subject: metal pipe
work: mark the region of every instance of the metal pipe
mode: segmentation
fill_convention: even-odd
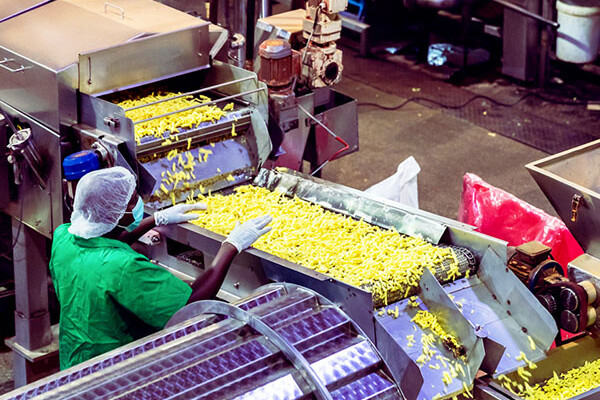
[[[333,131],[320,121],[308,111],[303,107],[299,104],[298,103],[298,108],[302,111],[311,119],[322,127],[335,138],[339,137]]]
[[[255,29],[257,21],[256,14],[256,0],[246,0],[246,21],[245,31],[246,41],[246,60],[251,63],[254,59]],[[249,70],[252,70],[253,67],[250,67]]]
[[[180,98],[201,93],[215,89],[220,87],[227,86],[233,84],[242,82],[248,80],[255,78],[252,76],[248,76],[246,77],[231,81],[203,88],[198,90],[185,93],[175,96],[160,100],[129,108],[123,110],[126,111],[130,111],[169,101]]]
[[[265,18],[269,16],[270,12],[270,0],[261,0],[260,3],[260,18]]]
[[[216,25],[218,24],[219,4],[220,0],[210,0],[209,5],[209,18],[210,22]]]
[[[553,35],[553,33],[550,26],[545,26],[541,29],[540,36],[539,68],[537,80],[540,87],[544,87],[548,79],[549,71],[549,64],[551,47],[550,45]],[[542,17],[552,17],[552,10],[553,2],[550,0],[542,0]]]
[[[542,22],[556,29],[558,29],[560,25],[559,23],[548,19],[541,16],[525,9],[510,2],[505,0],[491,0],[503,6],[519,13],[526,16],[534,19],[540,22]]]
[[[244,92],[233,95],[228,96],[218,99],[196,105],[188,107],[178,110],[156,116],[133,122],[134,125],[140,124],[146,122],[157,119],[172,115],[190,110],[201,107],[220,102],[229,100],[240,97],[246,95],[258,92],[267,89],[262,87],[260,88],[254,89]]]

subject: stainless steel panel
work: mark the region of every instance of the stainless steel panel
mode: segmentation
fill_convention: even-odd
[[[326,89],[319,89],[328,91],[328,98],[326,104],[315,106],[315,117],[342,139],[349,145],[349,149],[339,154],[336,158],[339,158],[359,150],[359,146],[357,101],[354,99],[334,90],[328,88]],[[320,165],[331,158],[336,152],[342,148],[341,143],[333,138],[324,128],[317,124],[315,125],[316,155],[316,164]]]
[[[57,0],[71,3],[81,8],[95,13],[101,16],[137,30],[147,35],[170,32],[199,25],[198,24],[203,22],[197,18],[152,0],[111,0],[109,3],[104,0]]]
[[[483,338],[486,349],[486,356],[482,369],[495,376],[513,371],[528,363],[517,359],[522,351],[529,360],[535,361],[545,358],[545,353],[552,342],[551,332],[556,332],[556,328],[546,333],[536,322],[523,326],[518,315],[513,318],[513,309],[525,310],[520,316],[527,315],[529,319],[525,323],[537,320],[541,316],[536,314],[540,312],[539,307],[521,306],[528,302],[519,301],[520,306],[512,307],[515,297],[508,285],[502,289],[505,295],[510,295],[511,299],[507,300],[505,296],[492,293],[484,283],[479,275],[485,276],[488,268],[503,274],[505,264],[499,264],[490,265],[488,258],[484,258],[477,276],[473,276],[444,285],[445,291],[452,295],[456,304],[461,304],[460,309],[464,317],[469,320],[476,329],[476,333]],[[544,333],[546,342],[539,342],[538,338],[529,329],[534,329],[538,333]],[[534,340],[536,348],[532,350],[528,335]],[[543,309],[541,317],[545,319],[550,315]],[[495,275],[492,279],[507,279],[501,275]],[[528,301],[536,301],[532,295]],[[518,282],[512,282],[524,287]]]
[[[400,328],[400,325],[393,325],[393,319],[389,316],[376,316],[375,323],[376,345],[390,369],[393,377],[402,389],[404,397],[409,400],[416,400],[424,382],[420,369],[413,360],[414,358],[409,357],[401,345],[402,341],[406,342],[406,336],[402,336],[396,332],[395,327]],[[406,299],[397,304],[407,304]]]
[[[188,72],[209,67],[209,53],[210,49],[208,29],[208,22],[199,21],[199,26],[174,32],[154,35],[100,50],[79,53],[79,88],[82,93],[90,94],[111,91],[160,79],[183,74]]]
[[[464,391],[463,382],[470,387],[476,371],[470,371],[467,363],[454,358],[453,354],[437,340],[431,348],[436,351],[430,361],[421,365],[415,362],[423,353],[420,337],[430,332],[422,330],[411,320],[419,309],[408,305],[408,298],[385,307],[392,310],[398,307],[399,313],[398,319],[388,315],[376,316],[376,327],[378,346],[384,345],[386,350],[383,355],[393,354],[394,347],[407,355],[413,364],[405,370],[400,378],[396,375],[393,376],[401,383],[401,388],[403,382],[411,382],[410,392],[405,392],[406,396],[414,399],[425,400],[433,399],[438,395],[450,397]],[[437,356],[458,362],[470,377],[457,377],[447,386],[443,381],[443,372],[447,372],[448,368],[444,366]],[[475,352],[480,364],[483,357],[483,348]],[[412,335],[417,342],[409,346],[407,336]],[[386,360],[391,364],[397,357]],[[392,367],[392,373],[396,369]],[[479,345],[483,347],[480,340]],[[418,372],[414,371],[415,367]]]
[[[2,0],[0,3],[0,22],[13,17],[34,8],[49,2],[52,0],[22,0],[18,1],[8,0]]]
[[[506,309],[506,313],[512,317],[522,328],[522,332],[527,332],[535,341],[538,347],[545,351],[549,349],[558,331],[556,324],[553,318],[534,296],[517,278],[497,254],[490,249],[482,260],[478,271],[478,275],[482,282],[502,306]]]
[[[510,315],[504,305],[500,303],[497,296],[493,295],[481,281],[477,275],[444,286],[445,290],[454,297],[455,303],[462,305],[460,309],[464,317],[470,321],[472,325],[476,327],[476,333],[486,341],[486,357],[485,364],[486,372],[495,375],[511,372],[522,366],[526,366],[526,362],[517,359],[522,351],[529,360],[539,360],[545,358],[545,344],[540,343],[535,340],[536,347],[534,351],[527,336],[529,332],[524,332],[522,326]]]
[[[57,72],[77,62],[80,53],[116,45],[139,36],[142,32],[67,2],[58,0],[50,3],[4,22],[0,23],[0,44],[5,47],[53,71]]]
[[[293,170],[299,170],[301,167],[306,145],[311,128],[310,123],[310,118],[298,107],[296,111],[298,115],[298,128],[292,129],[283,133],[283,140],[279,147],[285,152],[279,155],[275,163],[276,166],[289,168]],[[314,93],[309,93],[297,98],[297,104],[309,112],[313,114],[314,106]]]
[[[570,231],[585,251],[596,257],[600,257],[600,139],[589,143],[528,164],[527,168]],[[575,195],[581,198],[575,217],[573,215],[572,209]]]
[[[478,370],[483,358],[483,344],[480,339],[476,336],[474,331],[475,327],[464,317],[437,280],[429,270],[425,269],[421,277],[419,285],[421,290],[419,296],[430,311],[437,316],[440,322],[450,334],[454,335],[460,343],[464,346],[466,351],[465,355],[469,369],[464,371],[467,373],[466,379],[472,381],[475,376],[474,372]]]
[[[33,117],[42,122],[56,131],[61,130],[61,125],[68,126],[76,122],[77,118],[76,99],[77,75],[77,69],[74,65],[58,72],[53,71],[14,52],[0,45],[0,61],[9,59],[0,65],[0,100]]]
[[[0,101],[0,108],[12,118],[18,118],[20,122],[30,125],[32,132],[32,138],[43,161],[43,176],[46,185],[46,189],[41,189],[35,176],[27,167],[23,167],[23,182],[19,186],[10,181],[10,201],[7,206],[3,208],[4,212],[21,221],[34,230],[49,238],[56,227],[63,223],[62,203],[61,158],[60,136],[32,119]]]

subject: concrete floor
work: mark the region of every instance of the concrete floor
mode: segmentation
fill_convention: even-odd
[[[14,389],[12,361],[13,360],[12,353],[7,347],[1,346],[0,349],[0,395],[6,393]]]
[[[552,207],[524,167],[527,163],[547,156],[547,154],[445,113],[441,110],[429,108],[419,104],[409,103],[399,110],[389,111],[371,107],[359,107],[359,151],[329,164],[323,171],[323,178],[363,190],[393,174],[399,163],[409,156],[413,155],[422,168],[418,178],[420,208],[456,220],[462,189],[462,177],[468,172],[476,174],[489,183],[506,191],[549,213],[554,214]],[[407,99],[396,94],[409,83],[419,96],[435,98],[435,94],[421,91],[421,83],[435,79],[425,74],[391,62],[358,57],[355,51],[344,47],[344,68],[342,80],[335,89],[362,102],[374,102],[390,107],[401,103]],[[442,91],[450,84],[439,80],[436,89]]]

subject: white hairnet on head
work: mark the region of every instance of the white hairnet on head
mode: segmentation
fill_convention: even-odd
[[[87,239],[101,236],[113,230],[118,222],[122,218],[136,186],[136,178],[131,172],[121,166],[93,171],[83,176],[78,183],[76,190],[69,232],[74,235]]]

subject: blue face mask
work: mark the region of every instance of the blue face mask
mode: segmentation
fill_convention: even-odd
[[[125,214],[130,213],[131,213],[134,219],[132,223],[125,227],[123,228],[127,231],[130,232],[137,228],[142,220],[143,219],[144,209],[144,203],[141,197],[138,196],[138,200],[135,206],[131,212],[125,212]]]

